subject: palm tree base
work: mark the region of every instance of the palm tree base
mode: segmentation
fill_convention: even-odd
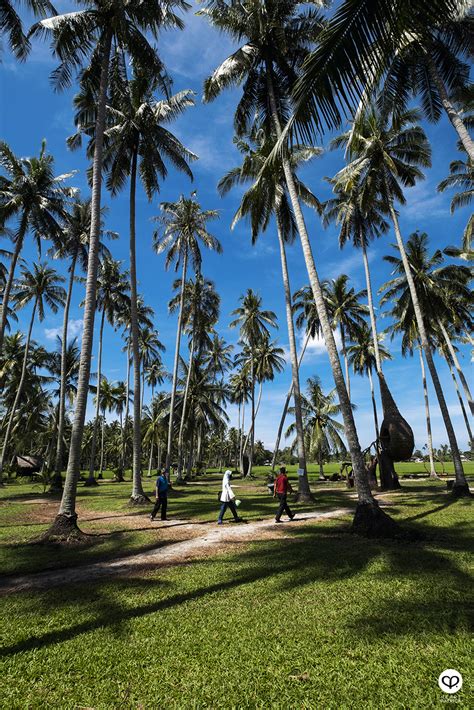
[[[112,480],[112,482],[125,482],[125,479],[122,472],[116,472]]]
[[[373,503],[358,503],[353,520],[351,531],[356,534],[366,537],[373,538],[399,538],[406,534],[392,518],[380,508],[375,500]]]
[[[129,506],[134,506],[147,505],[151,503],[151,501],[149,497],[144,494],[139,494],[137,495],[132,495],[129,500],[128,503]]]
[[[77,514],[72,515],[58,514],[49,529],[34,541],[35,544],[75,544],[84,542],[90,538],[90,536],[82,532],[77,525]]]
[[[97,481],[94,477],[90,478],[90,477],[84,482],[84,486],[88,487],[91,486],[97,486],[99,485]]]
[[[456,498],[465,497],[472,497],[472,494],[467,483],[458,483],[454,482],[451,490],[452,496]]]

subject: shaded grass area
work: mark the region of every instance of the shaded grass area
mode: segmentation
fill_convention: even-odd
[[[456,707],[467,708],[472,667],[469,632],[469,557],[473,544],[468,532],[472,511],[470,500],[452,500],[440,484],[411,482],[404,491],[390,495],[390,513],[403,524],[424,533],[424,542],[411,543],[367,541],[348,534],[345,524],[330,521],[288,529],[289,538],[233,546],[229,554],[199,560],[184,566],[99,583],[10,596],[0,607],[2,629],[0,707],[17,708],[31,707],[152,708],[420,708],[445,707],[436,680],[445,668],[457,668],[465,679]]]

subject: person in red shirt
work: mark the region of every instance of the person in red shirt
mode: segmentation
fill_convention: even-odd
[[[275,484],[273,497],[278,496],[280,503],[275,518],[275,522],[279,523],[282,515],[284,511],[292,521],[295,515],[291,510],[287,502],[287,494],[293,492],[287,476],[285,467],[281,467],[280,472],[275,481]]]

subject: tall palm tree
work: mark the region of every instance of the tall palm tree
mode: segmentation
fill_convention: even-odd
[[[21,3],[10,0],[2,0],[0,6],[0,37],[4,35],[8,38],[8,44],[11,51],[18,59],[25,60],[28,55],[31,48],[30,40],[24,30],[22,19],[15,6]],[[23,4],[28,10],[38,16],[44,16],[55,11],[53,5],[47,0],[27,0]]]
[[[372,404],[374,417],[375,439],[377,441],[379,437],[379,427],[372,375],[372,372],[377,370],[376,356],[372,332],[365,324],[355,331],[352,338],[353,342],[347,349],[348,362],[352,367],[354,372],[362,376],[367,375],[370,385]],[[383,346],[383,337],[378,335],[377,351],[380,362],[392,359],[391,353]]]
[[[58,433],[53,481],[51,487],[51,491],[62,491],[62,479],[61,474],[64,452],[64,430],[66,395],[67,351],[69,346],[67,337],[70,307],[76,271],[78,264],[83,271],[87,271],[88,249],[88,241],[90,232],[91,210],[90,200],[82,201],[77,197],[67,214],[63,230],[59,239],[55,239],[55,245],[50,251],[52,258],[69,259],[68,271],[69,275],[66,300],[63,315],[63,320],[61,344],[61,384],[59,396],[58,427]],[[100,241],[99,251],[102,256],[110,255],[106,246]],[[106,231],[107,236],[113,239],[117,236],[114,232]]]
[[[143,408],[143,403],[145,379],[145,375],[146,371],[151,364],[160,362],[160,353],[165,351],[166,348],[160,340],[158,331],[147,327],[139,328],[139,339],[140,367],[142,380],[140,388],[141,392],[140,411],[140,415]]]
[[[242,367],[230,377],[229,382],[231,401],[238,405],[239,441],[239,465],[242,475],[245,474],[243,457],[244,453],[243,449],[245,428],[245,404],[249,401],[251,390],[250,381],[246,367]]]
[[[368,307],[360,302],[367,294],[367,290],[362,290],[357,293],[353,287],[348,288],[349,277],[343,274],[328,282],[326,292],[327,305],[331,318],[334,329],[339,326],[341,341],[341,348],[345,364],[347,393],[350,399],[350,384],[349,367],[346,344],[348,339],[352,340],[357,332],[364,324],[364,315],[368,313]]]
[[[191,91],[186,90],[160,101],[156,100],[154,93],[159,86],[167,90],[167,76],[152,74],[148,68],[135,71],[132,78],[128,80],[124,52],[119,49],[114,56],[111,74],[111,104],[108,108],[107,125],[104,136],[104,166],[107,172],[107,186],[114,196],[129,182],[129,213],[130,225],[129,236],[131,311],[131,336],[134,379],[133,458],[133,487],[130,501],[135,504],[146,503],[141,484],[141,404],[143,397],[141,390],[139,329],[137,306],[136,229],[136,201],[137,177],[141,181],[149,202],[159,190],[159,179],[164,180],[168,172],[166,162],[193,178],[188,162],[198,157],[185,148],[166,126],[194,104]],[[88,126],[80,123],[80,130],[94,136],[94,123]],[[87,99],[86,95],[81,102],[77,119],[79,123]],[[93,155],[94,145],[94,139],[89,143],[89,155]],[[79,133],[70,140],[76,146]]]
[[[468,205],[474,200],[474,159],[466,156],[465,161],[459,159],[450,163],[450,175],[440,182],[438,186],[438,191],[443,192],[449,188],[455,188],[460,190],[454,194],[451,203],[451,214],[457,209]],[[463,234],[462,245],[462,253],[467,255],[468,258],[472,258],[472,238],[474,230],[474,214],[472,211]]]
[[[241,218],[247,218],[252,228],[252,244],[256,244],[260,232],[265,230],[274,214],[280,252],[292,372],[292,391],[294,399],[299,461],[298,498],[302,500],[311,498],[307,473],[300,399],[299,375],[290,286],[285,245],[293,243],[298,234],[289,202],[281,160],[271,163],[266,162],[274,146],[274,141],[262,128],[253,130],[246,141],[242,140],[235,141],[243,157],[242,165],[229,171],[221,180],[218,186],[220,193],[224,194],[235,185],[251,183],[250,187],[243,195],[240,206],[234,218],[233,225]],[[319,155],[322,150],[308,146],[294,146],[291,152],[290,162],[294,172],[303,163]],[[321,212],[321,206],[319,201],[295,175],[299,196],[305,204]]]
[[[105,422],[106,412],[117,411],[118,401],[118,397],[122,398],[122,386],[118,391],[116,384],[110,381],[103,375],[100,385],[100,392],[97,387],[95,398],[96,400],[100,398],[99,407],[101,414],[101,445],[99,471],[99,478],[103,478],[104,462],[104,444]],[[122,402],[118,405],[122,407]]]
[[[247,475],[252,476],[252,469],[254,438],[255,406],[255,384],[256,380],[255,359],[255,351],[263,339],[269,338],[270,334],[268,327],[277,328],[277,315],[271,310],[262,310],[262,298],[251,289],[247,289],[246,293],[238,298],[242,305],[233,311],[232,315],[237,317],[230,324],[230,328],[239,327],[240,339],[248,348],[248,357],[244,353],[244,357],[249,363],[248,371],[250,375],[251,391],[251,435],[249,465]]]
[[[340,435],[344,430],[343,425],[334,418],[341,412],[340,406],[335,402],[336,394],[335,388],[325,395],[322,389],[321,383],[318,377],[310,377],[307,381],[307,394],[302,397],[304,427],[307,449],[310,456],[315,456],[319,464],[320,478],[324,478],[323,464],[324,458],[331,453],[344,453],[347,449]],[[291,424],[285,435],[290,436],[295,430],[295,425]],[[295,413],[292,408],[289,413]]]
[[[0,222],[2,226],[12,220],[16,226],[8,231],[14,243],[14,248],[2,297],[0,323],[0,350],[2,347],[11,290],[13,285],[17,263],[27,234],[31,233],[40,250],[40,241],[47,236],[51,239],[60,238],[62,230],[62,222],[66,217],[66,203],[69,198],[73,197],[76,191],[65,186],[64,182],[73,176],[73,172],[55,177],[54,170],[54,157],[46,152],[46,142],[43,140],[38,157],[18,158],[3,140],[0,144],[0,166],[6,174],[0,176]]]
[[[283,0],[243,0],[239,3],[210,0],[202,11],[219,30],[226,32],[240,44],[239,48],[219,66],[205,84],[204,98],[208,101],[213,99],[225,88],[232,86],[243,86],[243,92],[235,113],[234,125],[237,135],[248,133],[249,125],[256,112],[279,140],[283,140],[283,126],[287,121],[291,107],[289,97],[309,48],[319,35],[323,25],[322,16],[313,7],[306,11],[300,4]],[[309,279],[322,327],[341,407],[360,502],[354,519],[354,529],[369,533],[374,526],[378,534],[391,534],[396,527],[392,520],[380,510],[370,490],[356,428],[333,333],[331,328],[315,263],[304,216],[302,211],[285,141],[281,152],[284,175],[292,208],[297,226]]]
[[[203,363],[216,379],[220,376],[223,377],[228,370],[232,369],[233,363],[232,353],[234,346],[226,343],[224,339],[215,333],[208,344],[203,359]]]
[[[89,475],[84,485],[96,485],[95,475],[94,477],[96,447],[98,432],[100,409],[102,376],[102,359],[104,326],[106,320],[113,327],[117,327],[117,320],[123,311],[128,300],[128,293],[129,286],[126,273],[121,271],[121,262],[115,260],[110,257],[106,257],[100,261],[96,287],[97,288],[96,303],[97,310],[101,313],[99,333],[97,365],[97,376],[96,405],[89,468]]]
[[[196,274],[200,269],[202,259],[199,242],[209,249],[221,254],[222,248],[219,241],[207,231],[207,223],[219,216],[216,210],[202,210],[196,199],[196,193],[194,191],[188,199],[182,195],[177,202],[163,202],[160,206],[163,214],[154,219],[160,226],[153,236],[154,249],[159,253],[166,251],[165,269],[175,262],[175,272],[181,266],[181,293],[178,317],[173,373],[166,460],[166,469],[170,467],[173,436],[174,414],[181,335],[182,333],[183,310],[188,261],[190,260]]]
[[[339,138],[339,145],[344,145],[351,162],[336,175],[336,184],[348,190],[354,183],[370,197],[380,199],[387,205],[394,228],[398,248],[415,314],[418,331],[445,425],[453,457],[456,479],[453,488],[453,495],[469,495],[469,488],[465,478],[456,437],[433,358],[422,310],[400,229],[395,203],[405,204],[403,186],[413,186],[423,175],[421,168],[431,166],[430,148],[423,129],[418,125],[419,114],[416,110],[390,115],[370,107],[365,111],[360,113],[350,132]]]
[[[182,27],[182,20],[175,14],[174,9],[186,9],[188,4],[181,0],[145,0],[139,4],[118,0],[87,0],[84,8],[72,13],[57,15],[42,21],[35,26],[33,32],[50,34],[52,41],[53,52],[61,62],[52,75],[57,88],[61,89],[70,85],[74,74],[86,65],[79,74],[82,88],[98,86],[94,115],[95,119],[95,139],[92,173],[91,221],[81,357],[81,366],[65,488],[58,515],[47,537],[77,534],[75,499],[80,467],[82,437],[85,419],[92,350],[98,263],[104,136],[111,50],[113,46],[125,48],[129,59],[137,69],[144,68],[159,75],[161,71],[161,64],[146,35],[150,34],[156,38],[162,27]],[[85,122],[89,124],[90,118],[85,110]]]
[[[474,444],[474,438],[469,419],[459,387],[454,370],[454,367],[450,352],[443,338],[439,338],[437,343],[439,352],[445,360],[449,368],[462,413],[468,436],[469,445],[471,448]]]
[[[59,307],[64,305],[66,294],[64,289],[60,284],[64,283],[64,278],[60,276],[45,263],[32,265],[34,269],[30,270],[26,267],[22,267],[22,276],[15,290],[14,300],[16,308],[20,309],[31,303],[33,306],[25,345],[20,379],[17,388],[16,396],[11,408],[0,457],[0,482],[3,470],[7,449],[10,442],[10,436],[16,412],[22,393],[25,380],[32,329],[37,316],[41,323],[44,319],[47,306],[53,313],[57,312]]]
[[[190,337],[189,346],[190,352],[188,364],[188,370],[183,401],[178,438],[177,481],[182,479],[182,447],[189,386],[195,355],[200,359],[210,341],[209,333],[217,322],[219,316],[220,298],[215,289],[214,283],[210,280],[206,279],[200,274],[196,274],[195,280],[189,279],[184,286],[185,291],[182,316],[183,332],[188,332]],[[169,304],[170,313],[176,311],[181,301],[181,295],[179,291]],[[181,287],[178,279],[174,285],[174,289]]]

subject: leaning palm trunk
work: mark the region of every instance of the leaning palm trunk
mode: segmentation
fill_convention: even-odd
[[[250,439],[251,443],[253,439],[252,437],[253,431],[254,433],[255,420],[258,414],[260,406],[263,388],[263,384],[261,381],[259,384],[259,392],[257,400],[257,404],[255,408],[254,415],[252,422],[243,447],[243,452],[245,455]]]
[[[343,326],[341,322],[340,326],[341,346],[345,368],[345,379],[347,392],[350,402],[351,396],[350,380],[349,367],[346,346],[345,331]]]
[[[143,489],[141,474],[141,397],[139,337],[139,328],[137,312],[137,285],[136,262],[136,221],[135,217],[136,205],[137,150],[135,150],[132,158],[130,182],[130,241],[129,245],[130,261],[130,281],[131,295],[130,299],[131,311],[131,332],[133,363],[133,380],[134,384],[133,401],[133,459],[131,504],[144,504],[150,501]]]
[[[371,492],[356,429],[351,406],[344,380],[333,332],[329,320],[320,281],[317,272],[312,251],[291,168],[285,147],[283,147],[282,162],[287,186],[299,234],[308,275],[331,365],[343,417],[346,436],[350,451],[358,497],[358,503],[353,523],[353,529],[366,535],[394,535],[398,530],[398,526],[389,516],[380,509]],[[277,136],[281,137],[282,132],[272,83],[271,66],[267,64],[267,84],[271,110]]]
[[[301,407],[301,397],[299,375],[299,368],[293,319],[291,292],[287,263],[284,239],[280,222],[277,214],[276,219],[281,261],[283,283],[285,295],[286,312],[292,372],[292,386],[294,397],[295,419],[298,462],[298,487],[297,500],[307,502],[312,499],[307,473],[305,452],[303,423]]]
[[[172,387],[170,408],[168,432],[168,436],[166,460],[166,468],[169,470],[171,462],[171,457],[173,433],[175,403],[177,384],[180,344],[182,327],[183,309],[184,301],[188,253],[186,249],[183,260],[180,299],[175,350]]]
[[[97,485],[94,475],[96,450],[98,431],[100,408],[100,399],[101,379],[102,375],[101,371],[102,357],[103,333],[105,318],[105,309],[103,309],[101,320],[99,335],[98,362],[96,398],[96,407],[94,421],[89,468],[89,476],[85,483],[86,486],[90,486]]]
[[[20,379],[15,397],[9,417],[4,439],[2,451],[0,457],[0,484],[2,484],[2,479],[5,457],[10,440],[10,436],[12,429],[15,416],[23,389],[26,375],[27,365],[32,330],[37,307],[37,301],[35,300],[26,341],[21,373]]]
[[[425,408],[428,452],[430,465],[430,478],[437,478],[434,459],[432,437],[431,422],[428,393],[423,355],[421,344],[420,343],[419,352],[420,363],[423,387]]]
[[[434,362],[431,349],[425,329],[423,317],[418,298],[415,285],[400,230],[397,215],[392,203],[390,202],[389,208],[395,231],[398,248],[401,256],[410,293],[419,334],[429,370],[436,393],[449,440],[455,471],[455,480],[452,491],[455,496],[471,496],[464,473],[457,440]]]
[[[25,225],[21,223],[19,233],[17,236],[15,247],[10,265],[8,276],[2,296],[1,314],[0,323],[0,351],[2,350],[7,318],[10,295],[13,284],[16,266],[23,246],[25,231]]]
[[[82,441],[86,410],[89,384],[95,313],[99,238],[101,219],[101,198],[103,151],[103,139],[105,124],[106,102],[111,44],[113,31],[111,27],[105,35],[102,52],[97,114],[95,130],[91,206],[91,222],[84,313],[82,342],[75,412],[72,429],[67,474],[59,512],[52,526],[45,534],[46,538],[59,537],[68,537],[72,532],[77,532],[75,503],[80,469]]]
[[[371,398],[373,410],[374,419],[375,435],[375,441],[377,441],[379,437],[379,428],[377,410],[374,389],[373,380],[371,370],[369,369],[367,374],[369,379],[371,394]]]
[[[463,372],[458,358],[450,337],[440,318],[436,320],[443,335],[445,341],[447,345],[452,361],[453,362],[464,390],[465,395],[471,412],[474,416],[474,403],[469,386]]]
[[[288,392],[285,401],[278,429],[277,434],[272,462],[272,472],[274,472],[276,464],[276,460],[278,455],[284,425],[293,391],[293,384],[291,384]],[[300,368],[310,337],[310,333],[307,333],[305,339],[298,363],[298,369]]]
[[[426,54],[429,70],[437,87],[443,107],[449,119],[457,133],[462,144],[471,160],[474,161],[474,144],[464,123],[461,117],[454,107],[449,98],[446,88],[433,60],[429,53]]]
[[[50,491],[62,491],[62,479],[61,475],[64,446],[64,434],[66,391],[67,341],[68,325],[70,306],[74,281],[75,269],[78,251],[76,249],[72,257],[70,268],[70,274],[67,295],[64,310],[61,349],[61,363],[58,426],[54,475]]]
[[[466,428],[468,434],[469,444],[472,448],[474,442],[473,435],[470,424],[464,404],[464,403],[457,381],[456,376],[450,360],[447,356],[446,360],[453,380],[460,405],[464,420]]]
[[[189,394],[189,389],[193,364],[195,342],[195,338],[193,333],[191,344],[190,354],[184,394],[180,424],[178,439],[177,466],[177,481],[182,481],[183,459],[183,454],[182,450],[183,444],[183,438],[186,414],[187,402]]]

